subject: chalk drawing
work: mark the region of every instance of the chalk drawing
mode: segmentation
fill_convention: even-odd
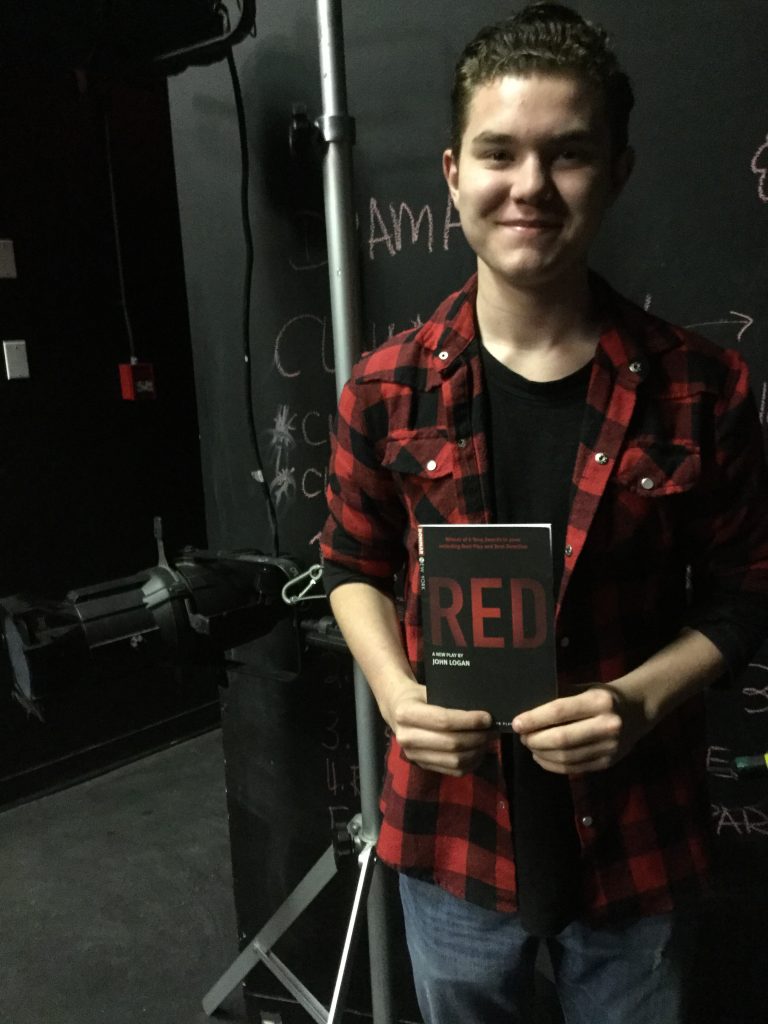
[[[768,382],[763,382],[761,393],[761,396],[759,412],[759,419],[761,424],[766,424],[766,409],[768,402]]]
[[[293,435],[295,428],[296,414],[291,414],[289,405],[285,404],[279,406],[273,421],[274,425],[269,431],[271,448],[277,451],[278,455],[282,452],[295,448],[296,441]]]
[[[295,467],[285,467],[277,470],[275,476],[270,484],[270,492],[272,493],[276,506],[280,506],[283,501],[289,504],[293,501],[296,492]]]
[[[687,329],[693,329],[702,327],[729,324],[741,325],[737,335],[737,341],[741,341],[744,334],[754,323],[754,319],[746,314],[731,310],[728,314],[735,319],[727,319],[727,318],[704,322],[700,322],[686,325]]]
[[[296,490],[295,467],[287,465],[288,453],[296,449],[296,440],[294,436],[296,415],[291,413],[290,407],[286,404],[279,405],[273,421],[273,427],[269,429],[269,444],[275,466],[275,474],[270,484],[270,491],[277,507],[284,502],[289,504],[294,500]]]
[[[758,177],[758,195],[761,201],[768,203],[768,181],[766,180],[768,173],[768,134],[766,140],[757,150],[751,160],[751,169]]]

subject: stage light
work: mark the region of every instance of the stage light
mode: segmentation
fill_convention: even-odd
[[[284,586],[301,575],[298,566],[288,558],[270,558],[256,551],[215,552],[187,547],[172,567],[165,561],[161,543],[159,564],[135,575],[69,591],[64,600],[36,599],[20,594],[0,598],[0,624],[6,657],[5,674],[10,675],[17,699],[32,711],[53,687],[61,688],[95,676],[115,678],[161,662],[188,664],[223,663],[224,651],[267,634],[280,619],[295,613],[282,597]]]

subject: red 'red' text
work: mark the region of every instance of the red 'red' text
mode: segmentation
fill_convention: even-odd
[[[457,580],[446,577],[431,577],[428,582],[431,634],[433,646],[446,644],[443,634],[444,626],[448,630],[455,646],[467,648],[466,633],[469,628],[474,648],[503,648],[509,641],[514,648],[534,648],[544,643],[547,632],[546,597],[544,588],[539,581],[531,579],[511,579],[507,590],[501,577],[483,577],[470,579],[468,608],[466,607],[464,590]]]

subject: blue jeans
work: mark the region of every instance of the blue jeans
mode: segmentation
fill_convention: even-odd
[[[419,1007],[427,1024],[525,1024],[533,1019],[533,983],[539,940],[524,932],[515,915],[496,913],[458,899],[436,886],[400,874],[400,891]],[[681,1024],[685,1021],[684,990],[694,952],[693,927],[682,915],[666,914],[636,919],[620,927],[593,929],[578,921],[568,925],[556,938],[545,939],[552,963],[556,988],[566,1024]]]

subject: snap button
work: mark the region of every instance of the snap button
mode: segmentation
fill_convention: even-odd
[[[643,477],[640,482],[641,487],[646,490],[650,490],[654,488],[655,485],[653,480],[648,477]]]
[[[437,468],[437,464],[436,460],[432,459],[427,462],[426,467],[427,471],[433,471]]]
[[[634,361],[629,364],[629,369],[633,374],[637,374],[642,372],[643,366],[642,362],[638,361]]]
[[[560,639],[560,645],[563,649],[569,647],[570,643],[570,637],[565,636]]]
[[[602,452],[599,452],[595,454],[594,458],[597,463],[601,465],[605,465],[610,461],[608,455]]]
[[[571,556],[573,553],[573,547],[569,544],[568,543],[565,547],[564,552],[566,556]]]
[[[586,815],[581,818],[581,824],[585,827],[591,827],[593,824],[593,817],[589,815]]]
[[[438,353],[438,358],[443,361],[447,359],[449,354],[446,350],[443,350]]]

